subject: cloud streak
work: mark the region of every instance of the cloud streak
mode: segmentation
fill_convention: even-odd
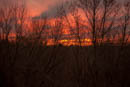
[[[34,13],[34,17],[36,15],[37,16],[46,11],[46,12],[51,9],[57,4],[62,2],[66,0],[27,0],[27,4],[29,9],[30,9],[30,11]]]

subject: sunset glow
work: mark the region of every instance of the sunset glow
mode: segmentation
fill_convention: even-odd
[[[27,4],[25,4],[26,12],[22,14],[25,16],[22,16],[19,12],[22,12],[22,10],[18,9],[18,13],[19,14],[15,14],[16,17],[17,15],[17,22],[18,26],[22,26],[24,31],[24,35],[26,35],[27,31],[29,33],[28,36],[31,36],[36,38],[38,33],[42,32],[43,37],[41,38],[47,38],[47,45],[55,45],[60,44],[67,46],[76,45],[80,45],[85,46],[92,45],[92,36],[94,36],[89,34],[91,33],[92,35],[93,30],[93,26],[92,24],[93,20],[92,19],[92,12],[86,14],[84,10],[80,8],[78,8],[75,10],[69,11],[63,14],[59,11],[59,13],[57,9],[59,9],[57,6],[63,7],[61,5],[63,4],[64,6],[66,0],[61,1],[59,0],[46,1],[42,0],[34,1],[36,0],[29,0],[24,2]],[[99,29],[103,29],[103,27],[107,29],[108,28],[111,26],[111,20],[116,16],[114,16],[114,12],[109,15],[109,19],[104,19],[108,21],[105,21],[103,26],[101,25],[102,23],[101,19],[103,15],[102,8],[99,8],[99,13],[96,14],[95,27],[96,31],[95,32],[101,32],[103,31]],[[12,39],[16,38],[16,32],[14,27],[14,30],[9,34],[9,38],[15,37]],[[111,28],[113,28],[118,26],[120,22],[116,21],[112,23],[114,23],[114,27]],[[96,39],[100,41],[101,37],[99,37]],[[67,6],[66,9],[60,9],[63,10],[67,10]],[[117,17],[119,18],[121,14]],[[118,40],[119,38],[120,34],[119,36],[118,34]],[[117,40],[117,36],[113,38],[116,38]],[[57,41],[57,43],[55,44],[55,41]],[[24,18],[19,18],[19,17],[23,17]],[[14,14],[13,12],[13,16],[12,16],[13,18]],[[24,19],[24,21],[22,20],[20,19]],[[21,0],[20,5],[22,2]],[[10,18],[8,19],[11,19],[11,15]],[[46,22],[46,24],[43,23]],[[55,39],[59,38],[58,39],[58,40]],[[115,19],[117,20],[116,17]],[[98,34],[101,35],[100,33]],[[104,40],[105,41],[106,37]],[[4,20],[6,20],[5,18]],[[65,16],[62,16],[63,15]],[[43,28],[44,27],[46,28]],[[105,30],[104,31],[105,33]]]
[[[63,45],[64,46],[79,46],[80,45],[78,41],[76,40],[69,40],[65,39],[63,40],[59,40],[58,43]],[[91,39],[83,39],[81,40],[82,42],[81,46],[88,46],[92,45]],[[49,39],[48,41],[47,39],[47,45],[50,46],[55,45],[54,42],[54,40],[53,39]]]

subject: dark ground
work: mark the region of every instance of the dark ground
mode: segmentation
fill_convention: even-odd
[[[82,47],[74,46],[66,47],[61,45],[55,46],[44,46],[37,44],[25,44],[27,45],[20,43],[12,43],[1,41],[0,44],[0,87],[130,87],[130,45],[124,47],[106,44],[102,46],[98,46],[97,45],[96,50],[92,47],[94,46]]]

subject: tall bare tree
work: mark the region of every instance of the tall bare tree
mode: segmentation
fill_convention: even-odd
[[[101,9],[100,13],[101,11],[101,16],[100,14],[98,15],[102,17],[99,19],[100,24],[99,25],[99,33],[98,31],[99,35],[99,39],[101,36],[101,43],[100,41],[101,44],[105,42],[105,39],[108,39],[107,35],[111,33],[112,29],[116,26],[115,23],[118,15],[119,9],[118,2],[117,4],[116,0],[103,0],[103,5],[102,3],[103,8],[101,7],[100,11]],[[110,36],[109,39],[111,38]]]
[[[121,36],[120,34],[121,38],[119,36],[121,43],[121,47],[125,46],[128,42],[130,34],[129,35],[130,31],[130,28],[129,30],[130,26],[129,27],[130,23],[130,2],[125,2],[123,12],[124,13],[122,17],[121,16],[121,20],[119,24],[121,26],[120,31],[121,29]]]
[[[32,27],[32,37],[35,41],[33,42],[43,42],[41,43],[46,42],[44,38],[47,38],[45,37],[44,36],[44,35],[46,27],[47,22],[46,18],[42,19],[43,18],[39,19],[32,19],[32,25],[31,23]]]
[[[8,41],[8,38],[10,33],[12,29],[12,25],[13,21],[12,12],[13,11],[11,7],[9,5],[8,7],[2,8],[1,9],[1,24],[2,34],[2,38]]]
[[[22,5],[20,2],[20,5],[17,1],[17,3],[14,3],[13,10],[14,24],[14,28],[16,35],[16,41],[20,40],[20,38],[21,40],[24,34],[25,20],[26,22],[27,16],[27,12],[26,3],[22,2]]]

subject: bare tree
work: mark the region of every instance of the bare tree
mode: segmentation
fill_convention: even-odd
[[[63,34],[62,35],[63,23],[63,19],[61,18],[57,18],[56,20],[55,18],[54,25],[52,25],[52,30],[51,31],[52,37],[54,41],[54,45],[58,45],[60,40],[61,40],[61,38]]]
[[[129,27],[130,21],[130,2],[125,2],[123,12],[124,13],[122,18],[121,16],[121,20],[120,22],[121,30],[120,28],[121,32],[121,36],[120,34],[121,38],[119,37],[121,41],[121,47],[125,46],[128,42],[130,34],[129,35],[130,29],[129,30],[130,25]]]
[[[125,2],[121,10],[122,11],[122,15],[121,15],[119,20],[121,21],[118,22],[118,26],[119,26],[117,39],[119,39],[117,41],[119,46],[120,46],[118,54],[118,57],[116,61],[117,68],[120,68],[120,62],[123,61],[122,58],[123,57],[126,55],[126,50],[125,46],[126,48],[129,43],[130,33],[130,2]]]
[[[12,16],[12,11],[13,11],[11,7],[4,7],[6,8],[1,8],[1,24],[2,34],[2,38],[8,41],[8,38],[10,33],[12,29],[12,25],[13,21]]]
[[[60,40],[62,40],[64,25],[64,21],[63,23],[64,19],[64,16],[62,12],[64,10],[63,7],[64,6],[58,6],[57,9],[57,14],[53,20],[53,24],[51,24],[51,28],[50,33],[51,33],[50,36],[51,34],[51,39],[53,39],[53,43],[54,45],[52,49],[51,54],[48,59],[48,61],[45,68],[48,73],[50,73],[54,72],[56,67],[61,64],[61,60],[60,62],[58,58],[57,60],[58,49],[60,42]]]
[[[45,32],[47,21],[47,19],[45,18],[41,19],[43,18],[39,19],[32,19],[32,25],[31,23],[32,27],[32,37],[35,41],[33,42],[39,42],[37,43],[41,42],[39,43],[47,42],[45,40],[46,36],[45,38],[44,35],[46,31]]]
[[[0,41],[2,38],[2,28],[3,26],[2,17],[1,13],[2,15],[2,9],[0,9]]]
[[[117,3],[116,0],[103,0],[103,8],[101,8],[101,11],[100,11],[102,15],[100,15],[101,17],[99,20],[99,24],[100,22],[99,27],[99,33],[98,31],[99,35],[100,33],[99,38],[101,37],[101,43],[100,41],[101,44],[105,42],[106,41],[104,40],[109,38],[107,36],[111,33],[112,29],[116,26],[115,23],[116,19],[118,15],[119,8]],[[109,39],[111,38],[110,36]]]
[[[27,13],[26,4],[23,2],[22,4],[16,3],[14,4],[13,9],[14,25],[14,27],[16,35],[16,41],[20,41],[18,40],[22,39],[23,35],[24,35],[24,31],[25,23],[27,17]]]
[[[88,22],[90,25],[89,26],[89,30],[91,30],[92,40],[94,47],[95,48],[96,48],[97,36],[97,28],[98,16],[98,12],[100,7],[101,1],[99,0],[81,0],[81,4],[83,5],[83,9],[86,15]]]
[[[119,9],[118,4],[116,1],[117,0],[80,0],[81,4],[83,5],[82,8],[83,8],[87,18],[89,25],[88,25],[90,29],[88,29],[92,31],[90,31],[92,34],[92,38],[93,44],[95,47],[96,43],[104,43],[104,41],[106,38],[105,36],[110,33],[110,32],[115,25],[114,25],[116,17],[118,14]]]

